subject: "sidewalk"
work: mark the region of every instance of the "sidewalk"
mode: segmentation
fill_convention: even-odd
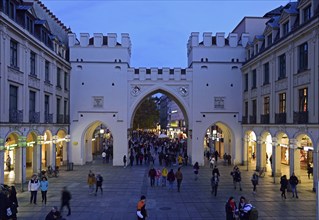
[[[148,169],[147,165],[128,167],[113,167],[109,164],[102,164],[100,160],[92,164],[81,166],[75,166],[73,171],[66,171],[62,166],[59,178],[49,178],[48,206],[41,205],[41,192],[38,193],[38,205],[29,204],[29,192],[18,193],[19,207],[18,219],[27,220],[44,220],[46,215],[50,210],[52,206],[60,206],[60,196],[62,187],[67,185],[72,194],[71,207],[73,214],[65,219],[84,220],[104,219],[109,220],[130,220],[136,219],[136,204],[143,193],[146,197],[146,207],[151,220],[178,220],[225,219],[225,202],[230,196],[234,196],[237,203],[240,196],[246,196],[259,211],[259,219],[271,220],[298,219],[306,220],[315,219],[316,205],[316,194],[312,192],[311,181],[299,184],[299,199],[291,199],[291,193],[287,194],[287,200],[283,201],[280,195],[279,184],[273,184],[273,180],[270,176],[270,172],[266,173],[265,178],[260,178],[256,196],[252,195],[252,185],[250,179],[254,169],[250,166],[247,172],[245,166],[241,166],[243,191],[234,190],[230,173],[233,166],[218,165],[221,175],[217,198],[210,193],[210,185],[211,169],[207,166],[199,168],[199,180],[194,181],[193,170],[191,166],[181,168],[184,176],[180,193],[175,189],[171,191],[164,187],[157,187],[151,188],[147,177]],[[100,172],[104,179],[103,187],[104,193],[96,196],[88,194],[87,175],[90,169],[95,173]],[[62,216],[67,214],[66,208]],[[178,169],[175,165],[174,172]]]

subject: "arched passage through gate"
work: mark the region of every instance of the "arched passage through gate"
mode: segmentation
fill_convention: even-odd
[[[86,162],[92,162],[94,159],[101,158],[102,152],[106,152],[106,161],[103,161],[108,163],[112,161],[113,155],[113,136],[110,127],[109,127],[104,123],[100,121],[93,121],[87,128],[83,136],[85,145],[84,150],[84,158]]]

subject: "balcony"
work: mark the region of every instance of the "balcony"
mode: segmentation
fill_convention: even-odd
[[[256,115],[250,115],[249,118],[249,123],[252,124],[256,124],[256,117],[257,119]]]
[[[285,112],[283,113],[276,113],[275,116],[275,124],[285,124],[286,122],[286,113]]]
[[[45,113],[45,117],[44,122],[47,123],[53,123],[53,114]]]
[[[248,124],[248,117],[246,116],[242,116],[242,124]]]
[[[61,124],[64,123],[64,115],[60,114],[57,116],[57,123]]]
[[[9,122],[12,123],[22,123],[23,121],[23,110],[21,110],[11,109],[9,115]]]
[[[29,123],[40,123],[40,112],[30,111],[29,112]]]
[[[269,114],[263,114],[265,115],[261,115],[261,119],[260,123],[263,124],[269,124],[270,120]]]
[[[307,124],[308,122],[308,111],[304,111],[306,112],[294,112],[293,117],[293,123],[296,124]]]

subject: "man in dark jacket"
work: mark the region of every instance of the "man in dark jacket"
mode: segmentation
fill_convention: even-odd
[[[299,181],[297,177],[296,177],[294,172],[293,172],[289,180],[289,182],[291,186],[293,197],[292,195],[293,199],[296,194],[296,198],[298,199],[297,189],[296,186],[298,185]]]
[[[68,208],[68,212],[67,216],[70,216],[71,214],[70,204],[71,196],[70,192],[67,189],[67,187],[63,187],[61,199],[61,206],[60,210],[61,214],[63,211],[63,207],[65,206]]]
[[[103,195],[102,182],[103,184],[103,176],[102,178],[101,174],[98,173],[96,177],[96,188],[95,197],[97,195],[98,189],[99,187],[101,191],[101,195]]]
[[[151,187],[154,187],[155,185],[155,181],[156,171],[153,166],[149,171],[148,175],[150,179],[150,183]]]

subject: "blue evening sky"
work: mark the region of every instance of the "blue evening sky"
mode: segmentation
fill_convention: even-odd
[[[94,0],[42,0],[43,3],[68,27],[79,37],[79,33],[89,33],[92,37],[94,33],[117,33],[119,39],[121,33],[129,33],[132,43],[131,67],[178,67],[185,68],[187,65],[186,45],[191,32],[200,32],[201,38],[203,32],[212,32],[213,36],[217,32],[225,32],[226,37],[245,16],[262,16],[267,12],[281,5],[287,4],[290,0],[224,0],[188,1],[177,0],[155,1],[151,0],[137,1],[130,0],[126,1]]]

